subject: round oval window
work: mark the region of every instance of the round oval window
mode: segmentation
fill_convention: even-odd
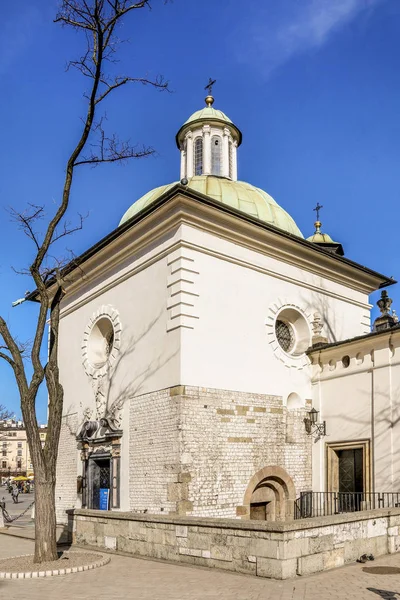
[[[287,322],[280,319],[277,319],[275,327],[276,335],[279,343],[283,350],[288,353],[292,351],[295,344],[295,333],[291,324]]]
[[[89,362],[91,363],[93,367],[98,368],[102,367],[107,361],[112,351],[114,342],[114,330],[113,325],[110,319],[106,317],[101,317],[93,326],[88,341],[88,346],[87,353]]]
[[[275,323],[275,330],[276,338],[283,351],[294,356],[302,355],[306,351],[310,344],[310,330],[307,322],[304,316],[297,310],[290,308],[286,308],[278,313]]]

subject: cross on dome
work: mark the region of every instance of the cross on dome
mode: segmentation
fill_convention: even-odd
[[[208,91],[208,95],[205,99],[206,105],[211,107],[212,106],[214,102],[214,98],[212,95],[212,88],[216,82],[216,79],[212,80],[210,76],[208,83],[205,87],[204,89]]]
[[[318,201],[316,207],[312,210],[316,211],[316,216],[318,222],[319,220],[319,213],[320,211],[323,207],[323,205],[320,205]]]

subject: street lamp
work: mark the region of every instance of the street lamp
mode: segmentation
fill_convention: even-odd
[[[304,420],[305,427],[307,435],[311,435],[316,437],[316,441],[322,437],[326,435],[326,420],[318,424],[318,416],[319,412],[314,408],[312,408],[308,415]]]

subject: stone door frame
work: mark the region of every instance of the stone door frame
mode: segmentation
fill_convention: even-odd
[[[339,465],[338,452],[344,450],[349,450],[362,449],[363,453],[363,493],[367,493],[372,491],[371,467],[371,443],[370,439],[364,439],[360,440],[356,440],[339,442],[326,442],[326,492],[339,492]]]

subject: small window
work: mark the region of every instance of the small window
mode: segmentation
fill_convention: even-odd
[[[2,468],[5,469],[7,468],[7,463],[6,461],[2,461]]]
[[[275,328],[277,339],[280,345],[285,352],[289,353],[293,350],[295,343],[295,335],[294,330],[291,324],[285,321],[277,319]]]
[[[7,442],[3,442],[2,446],[3,444],[3,448],[6,448],[7,446]]]
[[[5,450],[2,451],[2,456],[5,457],[3,456],[7,456],[7,451]]]
[[[22,465],[21,460],[17,460],[17,468],[20,469],[21,469],[21,463]]]
[[[195,141],[194,148],[194,173],[196,176],[204,174],[203,173],[203,141],[201,137],[197,137]]]
[[[18,448],[22,448],[22,442],[18,442],[17,446],[18,444]]]
[[[221,176],[221,160],[222,142],[220,136],[213,136],[211,142],[211,175]]]
[[[19,449],[17,453],[18,453],[18,456],[22,456],[22,450]]]

